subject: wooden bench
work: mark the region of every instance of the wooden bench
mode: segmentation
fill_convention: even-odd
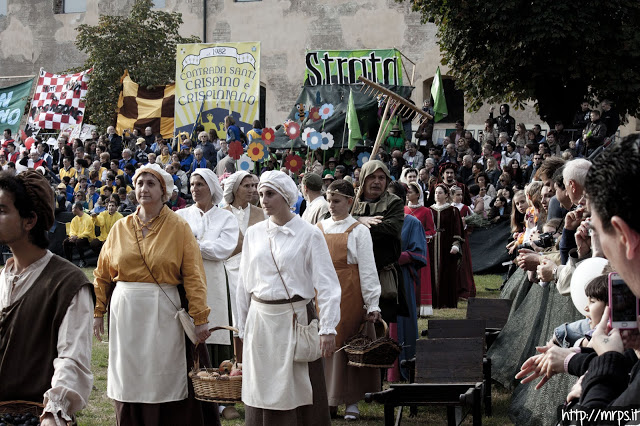
[[[461,319],[459,320],[428,320],[428,330],[423,330],[422,335],[431,338],[482,338],[485,349],[483,360],[483,399],[485,410],[485,416],[492,416],[491,387],[491,359],[486,357],[486,347],[485,340],[486,320],[479,320]]]
[[[443,405],[447,407],[448,425],[457,425],[463,420],[462,407],[471,407],[474,426],[481,426],[482,410],[483,352],[484,348],[483,338],[454,338],[417,340],[416,345],[415,372],[415,383],[405,384],[391,384],[389,389],[381,392],[365,394],[365,402],[375,401],[384,404],[385,426],[399,425],[402,417],[402,408],[406,405]],[[400,407],[397,418],[394,424],[394,415],[395,407]]]
[[[488,348],[492,345],[501,329],[504,327],[508,319],[511,307],[512,301],[507,299],[469,298],[466,316],[467,319],[478,320],[486,320],[486,343]]]

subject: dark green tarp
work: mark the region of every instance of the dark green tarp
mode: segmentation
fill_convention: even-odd
[[[361,84],[351,85],[330,85],[304,86],[296,102],[304,104],[308,112],[313,107],[320,107],[324,104],[333,104],[335,113],[328,119],[315,122],[307,120],[301,124],[301,135],[306,127],[311,127],[319,131],[330,132],[334,138],[334,148],[339,148],[343,146],[343,138],[345,148],[347,147],[348,131],[345,127],[345,120],[350,90],[353,91],[355,104],[359,120],[360,128],[363,136],[366,132],[368,139],[375,140],[379,125],[378,120],[378,101],[374,95],[365,95]],[[292,147],[292,141],[285,133],[284,126],[276,132],[275,141],[268,147],[273,148],[288,148]],[[410,86],[382,86],[404,97],[409,97],[414,88]],[[298,112],[294,103],[288,118],[300,124],[297,114]],[[293,147],[298,148],[305,144],[299,136],[293,142]],[[357,146],[364,146],[360,142]]]

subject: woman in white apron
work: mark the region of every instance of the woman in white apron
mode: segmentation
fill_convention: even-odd
[[[339,322],[341,290],[324,237],[320,229],[309,224],[290,211],[298,199],[297,187],[290,177],[279,171],[268,171],[262,174],[258,189],[263,210],[270,218],[247,229],[244,239],[237,292],[238,327],[244,342],[242,399],[245,405],[245,421],[247,425],[327,425],[331,423],[321,358],[313,362],[294,362],[294,352],[296,343],[292,309],[295,309],[299,324],[306,325],[316,316],[313,301],[316,291],[320,314],[319,323],[320,344],[323,358],[334,353],[336,328]]]
[[[110,283],[116,283],[110,302],[108,382],[107,395],[115,400],[117,424],[122,425],[154,424],[159,425],[202,425],[204,421],[199,403],[190,397],[187,380],[188,366],[184,331],[176,315],[181,303],[178,285],[183,285],[189,308],[189,314],[194,321],[198,338],[203,343],[209,335],[207,293],[204,270],[201,257],[192,255],[200,249],[188,224],[163,204],[172,192],[173,182],[171,176],[154,163],[138,169],[133,179],[137,199],[140,205],[136,212],[115,224],[103,246],[95,271],[96,306],[94,316],[94,333],[99,339],[103,332],[103,318],[107,304],[106,290]]]
[[[245,171],[238,171],[229,176],[223,182],[224,186],[223,197],[227,205],[223,209],[230,211],[236,219],[238,224],[240,233],[237,240],[237,244],[231,256],[224,262],[227,274],[233,322],[233,326],[237,329],[236,291],[243,241],[247,228],[266,219],[262,209],[251,204],[251,200],[257,193],[257,182],[253,175]],[[234,333],[234,349],[238,362],[242,362],[242,344],[236,333]]]
[[[175,212],[188,222],[200,248],[205,271],[207,286],[207,303],[211,310],[207,321],[213,326],[229,326],[229,300],[227,294],[227,283],[223,261],[231,255],[236,246],[238,238],[238,227],[237,222],[232,214],[217,207],[223,196],[222,189],[214,172],[204,168],[198,168],[193,171],[190,179],[191,193],[195,204],[189,207]],[[206,341],[212,355],[213,366],[216,367],[224,360],[232,357],[231,342],[228,332],[219,331],[212,334]]]

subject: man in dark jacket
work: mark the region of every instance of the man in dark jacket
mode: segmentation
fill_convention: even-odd
[[[496,118],[493,117],[494,108],[492,105],[489,116],[489,119],[492,119],[497,126],[499,132],[506,132],[509,136],[509,140],[512,138],[515,132],[515,119],[509,115],[510,109],[509,104],[502,104],[500,107],[500,115]]]
[[[601,118],[602,122],[606,125],[606,137],[611,137],[617,132],[620,122],[618,111],[614,109],[610,100],[604,99],[601,104],[602,111]]]
[[[116,134],[114,126],[109,126],[107,129],[107,140],[108,140],[110,159],[121,159],[122,157],[123,146],[122,141],[122,137]]]
[[[580,106],[580,110],[576,112],[573,121],[573,127],[581,131],[589,124],[590,120],[590,112],[591,112],[589,104],[587,101],[583,101]]]
[[[587,125],[583,131],[583,138],[586,148],[586,156],[588,156],[603,143],[607,133],[606,125],[602,122],[600,112],[597,110],[593,110],[590,114],[591,122]]]

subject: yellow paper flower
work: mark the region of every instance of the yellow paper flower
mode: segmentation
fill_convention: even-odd
[[[263,144],[259,142],[253,142],[251,143],[250,143],[247,149],[247,155],[254,161],[258,161],[264,157],[264,150],[265,148]]]

